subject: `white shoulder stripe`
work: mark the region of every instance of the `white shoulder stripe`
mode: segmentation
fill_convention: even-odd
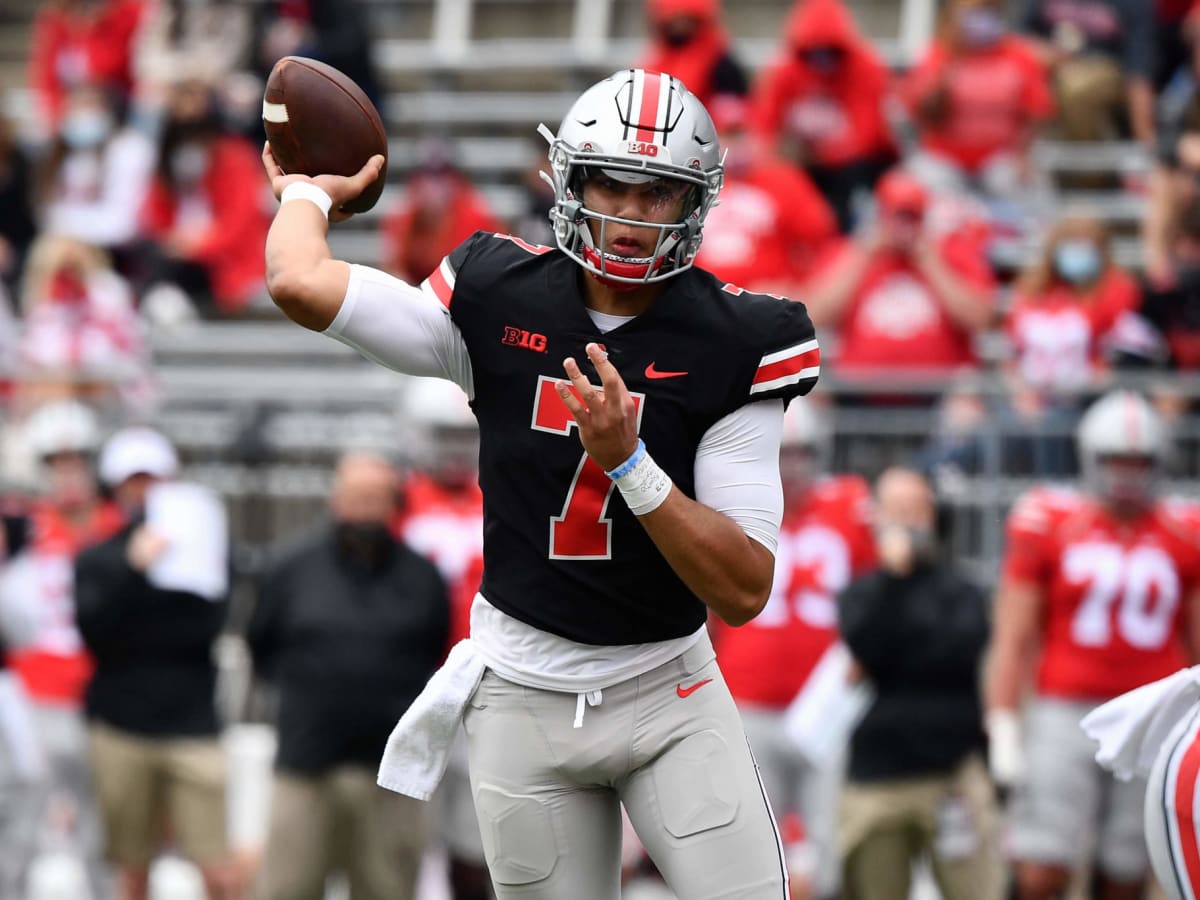
[[[795,384],[807,379],[818,379],[820,366],[812,366],[798,371],[798,372],[755,384],[750,389],[749,393],[752,395],[757,393],[770,391]]]
[[[773,364],[802,354],[818,348],[818,340],[814,338],[799,344],[780,350],[769,353],[763,356],[759,364],[760,367]]]

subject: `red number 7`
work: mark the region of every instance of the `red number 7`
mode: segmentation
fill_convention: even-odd
[[[565,500],[561,515],[550,517],[549,555],[550,559],[595,560],[610,559],[612,522],[606,515],[609,500],[615,487],[602,468],[584,450]],[[555,390],[556,377],[538,376],[531,425],[533,429],[568,437],[577,425]],[[637,408],[639,432],[645,396],[642,392],[630,392]]]

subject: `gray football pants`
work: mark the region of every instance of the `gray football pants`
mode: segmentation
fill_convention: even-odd
[[[586,708],[577,728],[577,695],[518,686],[487,670],[464,715],[472,787],[487,861],[499,900],[620,900],[621,803],[626,809],[638,836],[679,900],[787,900],[789,894],[778,835],[738,713],[720,672],[710,643],[705,640],[659,668],[604,690],[600,704]]]

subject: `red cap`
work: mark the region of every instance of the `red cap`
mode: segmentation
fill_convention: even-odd
[[[897,168],[891,170],[881,177],[876,186],[876,197],[881,211],[896,213],[908,213],[918,216],[924,215],[928,202],[928,192],[922,183],[909,172]]]

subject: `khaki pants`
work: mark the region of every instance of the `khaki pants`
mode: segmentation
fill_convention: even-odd
[[[223,863],[228,859],[225,816],[225,768],[223,751],[217,739],[160,739],[139,737],[102,724],[95,724],[90,734],[94,780],[103,818],[107,854],[112,863],[133,868],[148,867],[168,838],[173,838],[181,854],[201,867]]]
[[[786,900],[788,892],[778,835],[737,711],[706,638],[696,646],[650,672],[608,688],[588,703],[576,694],[522,687],[487,670],[465,713],[471,782],[488,865],[498,900],[619,900],[623,804],[642,843],[679,900]]]
[[[908,900],[913,862],[925,854],[930,858],[933,873],[944,900],[1000,900],[1004,886],[1003,870],[997,845],[995,800],[982,759],[972,756],[953,775],[874,783],[848,783],[843,793],[840,843],[843,854],[843,888],[845,900]]]
[[[419,867],[426,840],[425,803],[379,788],[374,770],[359,766],[343,766],[316,778],[277,774],[273,785],[270,831],[258,895],[263,900],[322,900],[328,875],[344,870],[349,882],[351,900],[413,900]]]
[[[1116,137],[1116,115],[1124,108],[1126,99],[1124,75],[1118,63],[1105,56],[1088,56],[1064,61],[1056,69],[1056,83],[1059,107],[1058,113],[1064,137],[1068,140],[1085,141],[1097,141]]]

